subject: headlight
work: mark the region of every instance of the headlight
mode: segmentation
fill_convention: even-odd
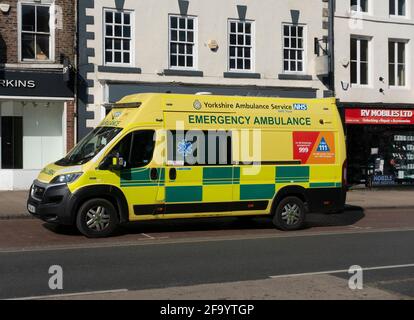
[[[65,183],[71,183],[78,179],[82,174],[82,172],[78,172],[80,173],[72,173],[60,175],[55,177],[51,182],[52,184]]]

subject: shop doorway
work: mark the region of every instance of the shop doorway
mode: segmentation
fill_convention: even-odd
[[[347,125],[347,132],[348,179],[350,184],[364,184],[368,186],[393,185],[414,185],[414,130],[410,127],[405,126],[357,125]]]
[[[23,117],[9,116],[1,117],[1,169],[23,169]]]

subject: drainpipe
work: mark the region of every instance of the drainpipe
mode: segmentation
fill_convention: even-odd
[[[329,12],[328,20],[329,20],[328,38],[329,40],[329,81],[330,89],[332,92],[334,97],[335,95],[335,68],[334,37],[334,22],[335,4],[335,0],[328,0]]]

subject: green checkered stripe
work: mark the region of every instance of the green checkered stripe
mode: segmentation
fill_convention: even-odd
[[[279,166],[281,167],[276,167],[275,178],[275,182],[278,183],[305,183],[309,182],[310,172],[310,167],[308,166]]]
[[[204,167],[203,170],[203,185],[211,185],[240,184],[240,167]]]
[[[165,186],[165,168],[156,168],[159,177],[160,178],[156,180],[152,180],[150,176],[152,169],[148,168],[140,168],[136,169],[121,170],[120,179],[121,177],[120,183],[121,187],[136,187],[159,186]]]
[[[299,183],[301,184],[308,183],[310,188],[338,188],[342,187],[342,183],[323,182],[319,183],[309,183],[310,172],[311,168],[308,166],[276,166],[274,180],[272,183],[264,184],[244,184],[240,182],[240,167],[204,167],[203,172],[202,185],[194,186],[167,186],[165,191],[166,203],[178,202],[201,202],[203,199],[203,186],[226,185],[239,185],[240,191],[240,200],[268,200],[273,198],[277,189],[277,184],[292,184]],[[151,169],[140,169],[126,170],[121,173],[121,187],[165,186],[165,168],[158,168],[159,181],[151,180],[150,175]]]

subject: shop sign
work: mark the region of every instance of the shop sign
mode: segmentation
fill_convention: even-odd
[[[396,184],[395,180],[395,176],[391,175],[375,175],[373,176],[372,177],[372,186],[379,186],[394,185]]]
[[[49,71],[40,71],[0,70],[0,96],[12,96],[49,97],[56,97],[69,98],[73,97],[73,81],[71,81],[71,77],[60,71],[55,72]]]
[[[345,122],[348,124],[358,124],[399,125],[410,125],[414,124],[414,110],[394,109],[373,109],[351,108],[347,108],[345,111]]]

